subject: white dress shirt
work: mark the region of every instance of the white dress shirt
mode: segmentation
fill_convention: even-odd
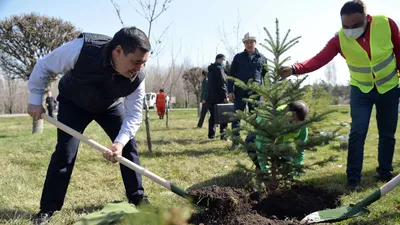
[[[30,92],[29,101],[30,104],[38,105],[42,105],[42,99],[45,89],[48,85],[51,75],[64,73],[69,70],[73,69],[77,61],[84,42],[83,43],[83,38],[78,38],[61,46],[42,58],[38,60],[30,76],[28,83],[28,88]],[[136,90],[126,97],[125,104],[125,109],[126,111],[124,120],[118,135],[114,142],[119,142],[124,145],[135,136],[142,122],[142,117],[143,99],[145,95],[145,80],[143,80]]]

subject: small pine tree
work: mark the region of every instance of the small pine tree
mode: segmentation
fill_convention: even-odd
[[[238,87],[251,91],[255,94],[244,100],[252,104],[258,105],[254,111],[247,112],[238,111],[232,115],[232,120],[239,120],[245,121],[235,131],[244,131],[262,138],[268,141],[262,141],[261,146],[257,147],[255,143],[246,143],[239,137],[232,135],[235,130],[227,132],[232,136],[233,142],[238,144],[245,148],[248,152],[256,152],[258,160],[269,167],[268,171],[262,172],[258,172],[259,177],[264,184],[265,182],[268,191],[275,191],[280,186],[292,183],[294,175],[302,172],[303,166],[296,166],[292,163],[288,161],[282,161],[283,157],[293,157],[300,151],[308,149],[315,149],[315,146],[322,145],[327,143],[334,138],[333,135],[329,136],[316,135],[308,138],[307,142],[288,140],[281,141],[281,137],[289,135],[314,122],[323,120],[331,111],[310,115],[304,122],[292,123],[287,117],[288,109],[279,110],[279,107],[290,103],[296,100],[301,100],[306,90],[301,85],[306,78],[289,80],[281,80],[279,73],[284,69],[283,65],[289,61],[291,57],[287,57],[281,60],[282,56],[299,41],[300,37],[288,40],[290,29],[285,35],[283,39],[280,38],[279,23],[276,18],[276,35],[275,39],[265,27],[264,29],[267,35],[266,44],[260,44],[275,57],[272,60],[268,59],[270,65],[264,65],[268,72],[265,75],[263,85],[250,80],[247,84],[236,78],[230,77]],[[257,100],[261,97],[261,101]]]

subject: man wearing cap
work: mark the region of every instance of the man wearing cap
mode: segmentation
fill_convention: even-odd
[[[398,27],[394,21],[384,15],[374,16],[366,15],[365,4],[359,0],[353,0],[344,4],[340,12],[342,27],[336,35],[330,40],[322,51],[314,57],[302,63],[295,64],[291,67],[287,67],[280,73],[281,77],[285,78],[293,74],[305,74],[316,70],[328,63],[339,53],[345,58],[349,68],[351,89],[350,106],[352,121],[348,148],[347,167],[347,184],[349,189],[357,191],[361,189],[360,185],[365,141],[368,130],[373,105],[376,105],[376,117],[379,135],[378,154],[378,161],[379,165],[376,170],[378,174],[378,180],[386,182],[392,179],[392,162],[394,153],[395,139],[398,117],[399,91],[398,85],[399,81],[398,72],[400,68],[400,37]]]
[[[263,83],[263,79],[266,73],[264,66],[267,62],[266,57],[260,53],[256,47],[256,37],[250,33],[246,33],[242,40],[246,49],[243,52],[236,54],[232,62],[230,71],[229,75],[238,79],[246,83],[251,79],[255,82],[259,83]],[[253,110],[255,106],[244,101],[243,99],[249,97],[252,93],[251,91],[242,89],[242,88],[235,86],[232,80],[228,80],[228,87],[229,97],[230,101],[234,102],[235,111],[238,110],[244,110],[247,104],[249,111]],[[240,125],[240,121],[232,121],[232,129],[234,129]],[[246,141],[253,141],[255,137],[249,135],[246,139]],[[233,143],[231,150],[235,150],[238,146],[237,144]],[[235,131],[235,135],[238,136],[240,135],[239,131]]]

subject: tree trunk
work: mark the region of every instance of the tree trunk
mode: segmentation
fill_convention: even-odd
[[[169,101],[166,106],[166,113],[165,111],[166,119],[166,127],[169,128],[169,123],[168,125],[169,119]]]
[[[200,98],[199,94],[196,94],[197,109],[198,117],[199,119],[201,112],[201,105]]]
[[[269,182],[268,187],[269,191],[275,192],[277,188],[277,170],[278,160],[276,159],[272,159],[271,162],[271,178]]]
[[[152,148],[151,139],[150,131],[149,114],[149,110],[147,102],[147,101],[146,97],[144,101],[145,109],[145,118],[146,132],[148,148],[149,152],[152,152]]]
[[[41,133],[43,132],[44,125],[43,124],[43,119],[37,120],[34,118],[33,117],[32,130],[32,134]]]

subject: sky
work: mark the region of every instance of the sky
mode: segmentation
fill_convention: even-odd
[[[301,36],[300,42],[287,52],[284,56],[291,56],[291,60],[288,64],[305,61],[319,52],[341,27],[339,11],[347,0],[240,0],[172,0],[170,7],[154,22],[152,34],[158,36],[169,26],[163,41],[165,47],[162,53],[157,57],[151,58],[147,65],[167,67],[174,55],[179,63],[189,59],[192,66],[205,66],[214,61],[216,53],[228,54],[217,30],[225,26],[230,43],[234,44],[237,39],[233,32],[238,20],[238,13],[240,20],[240,39],[247,31],[257,35],[258,43],[262,42],[267,37],[263,29],[265,27],[273,33],[275,32],[275,19],[278,18],[280,25],[281,33],[291,30],[289,37]],[[83,32],[99,33],[111,36],[122,27],[110,0],[0,0],[0,20],[12,15],[33,12],[43,15],[56,17],[72,23]],[[135,26],[147,32],[149,24],[134,9],[139,7],[136,0],[113,0],[120,5],[122,19],[125,26]],[[372,15],[383,14],[399,22],[400,0],[365,0],[367,7],[367,13]],[[347,83],[349,79],[349,73],[345,62],[339,54],[334,60],[337,72],[338,83]],[[324,79],[324,73],[325,67],[309,74],[308,82]],[[256,46],[267,58],[273,58],[261,45]],[[245,49],[241,43],[239,51]]]

